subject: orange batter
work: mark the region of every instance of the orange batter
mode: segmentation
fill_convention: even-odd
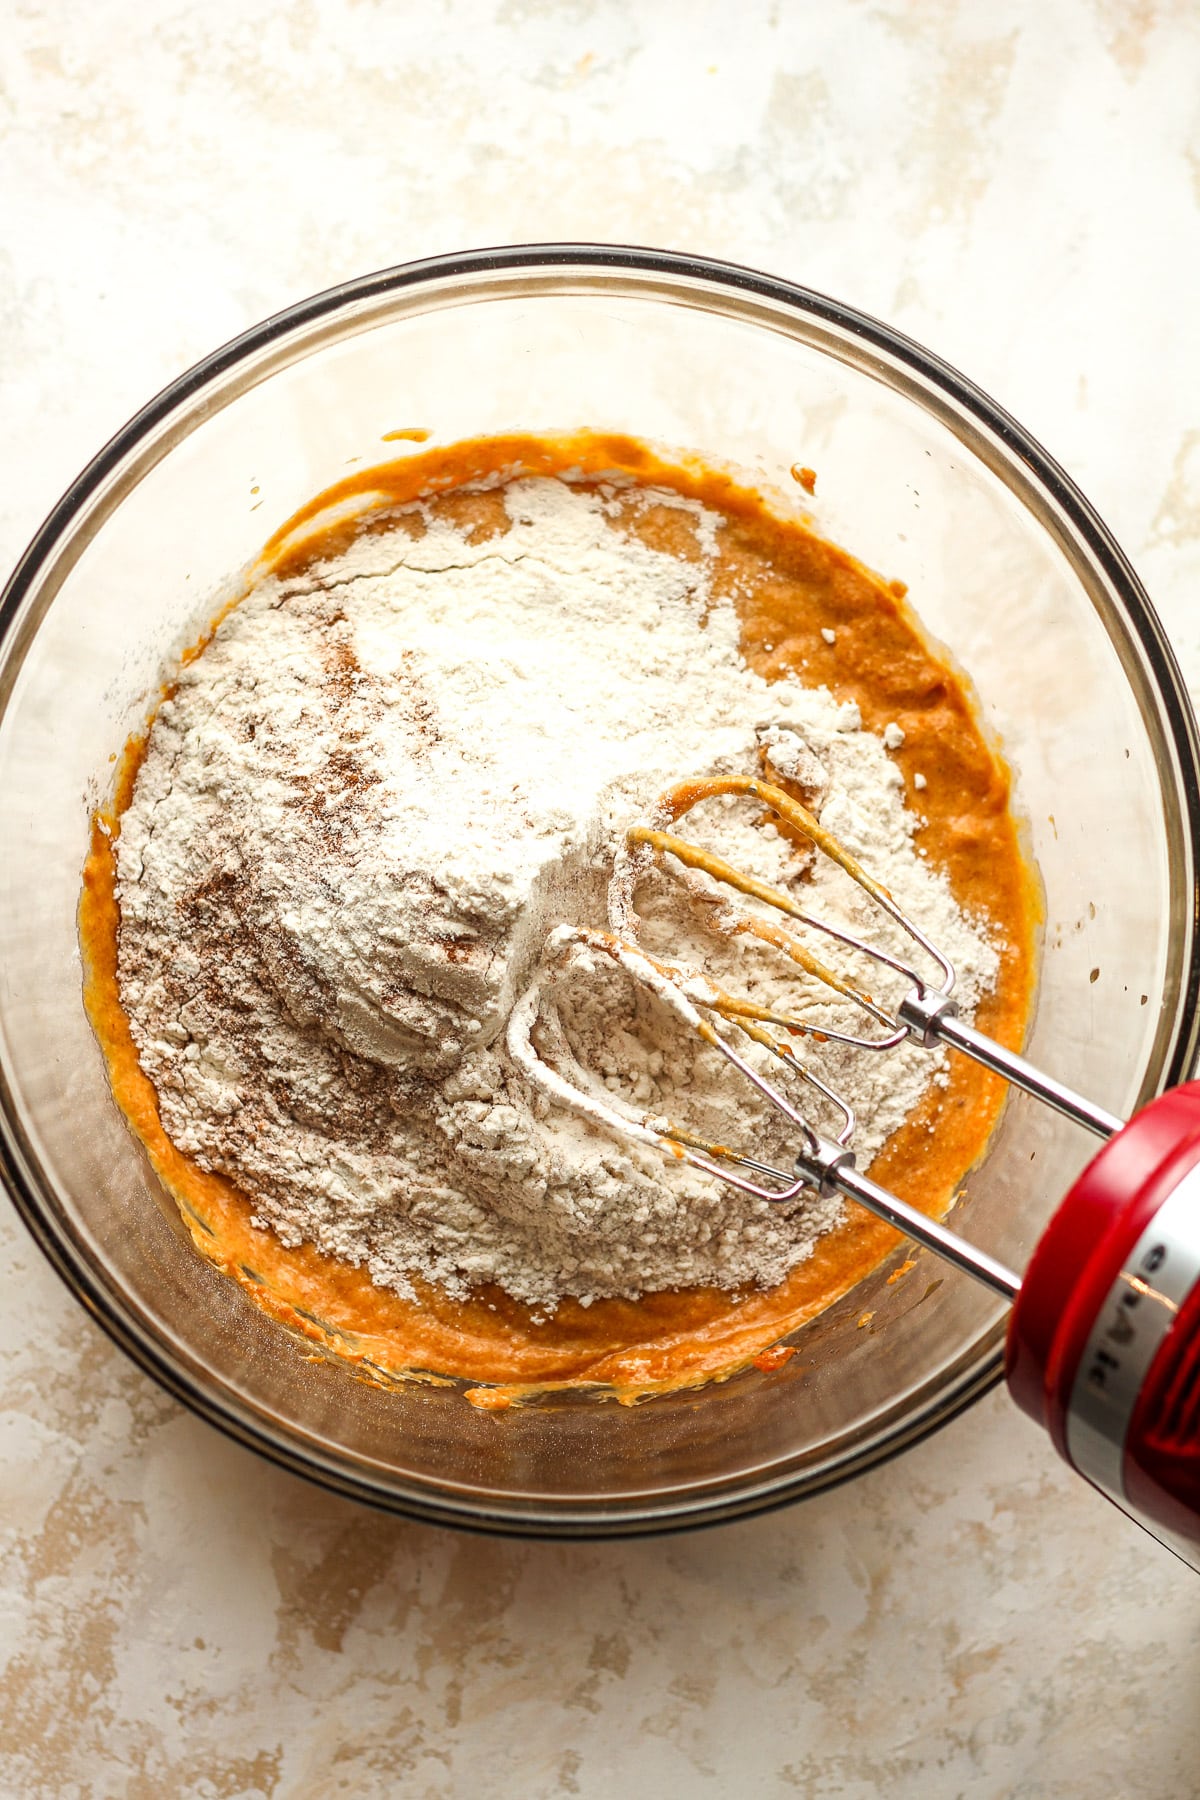
[[[924,819],[918,839],[933,865],[946,872],[959,907],[993,923],[1000,964],[995,987],[976,1009],[979,1028],[1005,1044],[1020,1046],[1031,1000],[1036,899],[1009,806],[1009,772],[984,738],[962,678],[929,647],[898,583],[887,584],[799,522],[776,517],[759,493],[697,462],[667,464],[632,438],[578,434],[572,437],[481,439],[354,474],[304,507],[269,540],[254,576],[291,574],[336,554],[372,525],[372,510],[438,494],[444,511],[480,534],[504,528],[496,496],[453,492],[484,476],[573,474],[598,479],[616,470],[693,497],[724,517],[712,582],[716,596],[736,592],[745,659],[766,680],[789,675],[859,704],[865,728],[878,732],[894,720],[906,735],[896,756],[911,808]],[[553,1316],[535,1324],[532,1309],[492,1287],[461,1301],[416,1278],[414,1300],[376,1286],[366,1273],[306,1246],[291,1250],[250,1222],[251,1202],[221,1176],[204,1172],[174,1148],[160,1122],[155,1091],[140,1067],[118,990],[114,844],[145,748],[143,735],[127,745],[111,805],[95,821],[80,910],[87,1010],[107,1057],[114,1094],[180,1209],[199,1250],[244,1287],[254,1303],[323,1350],[347,1358],[373,1379],[462,1378],[475,1405],[497,1407],[559,1387],[596,1385],[624,1400],[726,1376],[751,1362],[770,1369],[791,1354],[780,1342],[867,1275],[897,1243],[896,1233],[856,1207],[776,1289],[735,1294],[708,1288],[646,1294],[640,1301],[561,1302]],[[1004,1083],[961,1057],[951,1057],[949,1087],[935,1090],[873,1160],[871,1176],[927,1212],[940,1216],[985,1145],[1003,1099]],[[693,555],[675,512],[651,508],[633,525],[657,548]],[[929,785],[918,793],[912,777],[920,769]],[[201,655],[211,630],[188,655]]]

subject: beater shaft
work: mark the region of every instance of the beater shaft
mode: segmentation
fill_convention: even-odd
[[[839,1172],[837,1183],[839,1191],[906,1235],[979,1281],[1007,1300],[1012,1301],[1020,1291],[1021,1281],[1016,1273],[975,1245],[909,1205],[851,1166]]]
[[[938,1023],[937,1032],[943,1041],[1041,1101],[1062,1115],[1082,1125],[1106,1140],[1122,1129],[1125,1121],[1082,1096],[1031,1064],[1018,1054],[995,1042],[951,1012]]]
[[[987,1253],[861,1173],[855,1166],[854,1154],[844,1145],[813,1132],[795,1159],[795,1175],[806,1184],[824,1193],[836,1191],[858,1203],[876,1216],[1011,1301],[1021,1289],[1019,1276]],[[784,1182],[782,1172],[751,1163],[760,1172]]]

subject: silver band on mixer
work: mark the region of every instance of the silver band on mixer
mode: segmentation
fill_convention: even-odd
[[[1164,1202],[1140,1236],[1099,1309],[1076,1374],[1067,1411],[1066,1434],[1069,1458],[1079,1472],[1127,1507],[1123,1470],[1125,1446],[1131,1415],[1147,1373],[1182,1304],[1200,1277],[1200,1168],[1192,1168]]]

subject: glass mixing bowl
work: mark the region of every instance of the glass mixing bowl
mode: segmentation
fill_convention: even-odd
[[[990,1294],[922,1252],[904,1280],[888,1285],[886,1266],[797,1336],[798,1354],[782,1368],[627,1408],[579,1396],[488,1415],[449,1387],[370,1388],[343,1366],[313,1360],[201,1259],[111,1099],[101,1056],[83,1013],[76,913],[90,814],[163,675],[276,525],[354,465],[412,451],[384,435],[424,427],[440,442],[510,430],[613,429],[742,465],[783,490],[797,461],[817,468],[816,526],[888,577],[906,580],[919,615],[975,680],[985,720],[1009,759],[1045,893],[1045,930],[1031,1058],[1120,1113],[1192,1070],[1197,1026],[1195,845],[1200,839],[1196,733],[1179,673],[1145,595],[1110,535],[1068,480],[1014,422],[938,359],[866,317],[783,281],[698,259],[598,246],[550,246],[446,257],[369,276],[303,302],[219,350],[154,399],[84,470],[39,532],[4,594],[0,646],[0,1064],[4,1178],[37,1240],[89,1311],[140,1364],[201,1415],[281,1463],[355,1497],[427,1519],[532,1534],[616,1534],[730,1518],[810,1493],[864,1469],[940,1423],[998,1378],[1005,1312]],[[1015,1095],[959,1213],[962,1227],[1018,1268],[1089,1147],[1080,1130]]]

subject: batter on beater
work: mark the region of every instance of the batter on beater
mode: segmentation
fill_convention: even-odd
[[[481,440],[354,476],[277,532],[248,588],[172,679],[144,737],[128,747],[111,809],[96,823],[81,912],[90,1008],[118,1097],[205,1252],[291,1327],[382,1372],[425,1370],[487,1384],[474,1398],[499,1405],[531,1389],[592,1382],[630,1396],[719,1376],[762,1354],[879,1262],[893,1236],[843,1203],[807,1195],[780,1207],[742,1196],[549,1106],[505,1043],[553,925],[603,926],[610,875],[626,829],[681,772],[740,776],[768,766],[926,922],[954,958],[966,1004],[994,1037],[1019,1042],[1030,994],[1033,902],[1008,805],[1008,774],[981,735],[961,680],[928,649],[902,594],[723,474],[664,463],[631,439]],[[713,1139],[747,1126],[786,1159],[786,1131],[767,1107],[751,1118],[714,1052],[672,1031],[623,981],[600,977],[538,1009],[529,1028],[546,1058],[568,1054],[616,1097],[685,1119]],[[915,1048],[884,1061],[828,1052],[865,1123],[859,1156],[905,1197],[940,1212],[985,1142],[1001,1098],[993,1077]],[[725,987],[778,995],[782,976],[768,945],[725,934],[700,896],[663,868],[637,894],[644,943],[687,953]],[[806,894],[826,881],[802,843],[719,801],[706,828],[752,875]],[[854,899],[826,886],[820,897],[852,920]]]

